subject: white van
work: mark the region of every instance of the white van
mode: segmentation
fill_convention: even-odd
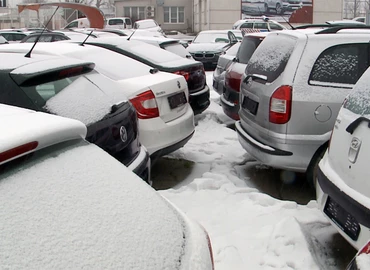
[[[113,17],[115,18],[110,18],[106,19],[105,29],[106,28],[123,29],[131,29],[132,27],[132,23],[131,18],[127,17]]]
[[[86,18],[79,18],[81,19],[76,19],[71,22],[64,27],[64,29],[77,28],[88,28],[90,27],[90,23],[88,19]]]
[[[128,17],[116,17],[114,18],[109,18],[105,20],[105,24],[104,28],[117,29],[131,29],[132,27],[132,22],[130,18]],[[64,27],[64,29],[77,28],[88,28],[90,27],[90,23],[88,19],[86,18],[79,18],[81,19],[76,19],[71,22]]]

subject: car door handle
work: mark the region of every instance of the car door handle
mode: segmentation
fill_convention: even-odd
[[[360,117],[358,118],[350,124],[348,126],[346,129],[346,131],[352,135],[353,133],[356,129],[363,121],[368,122],[368,126],[370,129],[370,119],[369,119],[365,117]]]

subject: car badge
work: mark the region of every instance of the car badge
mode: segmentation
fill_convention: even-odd
[[[357,159],[358,155],[361,145],[362,142],[361,141],[359,138],[354,137],[351,142],[350,145],[348,156],[349,160],[351,163],[355,163]]]
[[[178,80],[177,82],[177,85],[180,90],[181,88],[181,84]]]
[[[120,137],[122,141],[122,142],[126,142],[128,138],[127,131],[125,127],[123,126],[121,126],[120,131]]]

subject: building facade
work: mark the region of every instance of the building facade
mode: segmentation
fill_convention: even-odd
[[[327,21],[336,20],[341,20],[343,17],[343,0],[313,0],[313,23],[323,23]]]
[[[194,31],[197,32],[204,30],[211,30],[230,29],[235,22],[241,18],[241,0],[231,0],[227,1],[223,0],[193,0],[194,18]]]
[[[187,32],[193,32],[193,11],[192,0],[114,0],[116,11],[116,16],[120,17],[124,16],[130,17],[134,21],[145,19],[155,19],[160,25],[163,30],[175,30]]]

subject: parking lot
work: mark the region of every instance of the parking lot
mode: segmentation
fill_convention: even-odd
[[[224,115],[218,103],[218,94],[214,92],[211,95],[212,102],[210,108],[197,118],[196,132],[193,138],[181,149],[157,161],[152,171],[153,186],[191,217],[199,221],[209,232],[212,242],[216,269],[344,269],[356,252],[332,227],[317,208],[315,194],[306,182],[304,175],[270,168],[255,161],[240,147],[236,134],[232,127],[232,120]],[[207,71],[207,80],[210,85],[212,78],[212,72]]]

